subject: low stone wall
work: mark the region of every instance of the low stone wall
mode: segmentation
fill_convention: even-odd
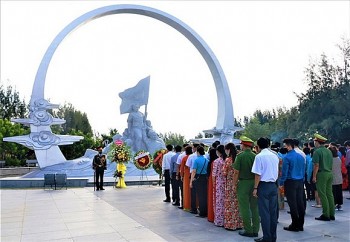
[[[33,171],[39,169],[38,167],[15,167],[11,168],[0,168],[0,177],[6,177],[21,176]]]

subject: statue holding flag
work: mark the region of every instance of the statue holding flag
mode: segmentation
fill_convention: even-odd
[[[151,153],[151,154],[161,147],[164,148],[165,146],[164,142],[158,136],[152,128],[151,123],[147,118],[147,107],[149,94],[150,76],[148,76],[138,82],[136,86],[127,89],[119,94],[119,96],[122,100],[120,107],[120,114],[129,113],[128,120],[127,118],[128,126],[123,133],[122,139],[129,145],[134,153],[135,153],[141,150],[145,150]],[[139,111],[141,105],[145,105],[145,114]]]
[[[142,150],[146,150],[142,142],[143,140],[143,129],[145,129],[145,117],[139,110],[140,107],[136,104],[132,104],[131,107],[131,112],[130,112],[127,120],[128,124],[128,131],[130,132],[130,136],[129,139],[133,140],[133,145],[132,145],[135,152]]]

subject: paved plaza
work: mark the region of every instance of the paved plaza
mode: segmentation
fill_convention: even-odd
[[[79,188],[71,188],[61,190],[27,189],[1,189],[1,241],[58,241],[62,242],[75,241],[189,241],[254,241],[253,238],[246,238],[239,235],[237,231],[229,231],[215,226],[203,218],[199,218],[168,203],[161,202],[164,198],[164,187],[142,185],[144,186],[130,186],[125,189],[116,189],[110,186],[104,191],[94,191],[93,187]],[[345,199],[349,194],[344,192],[344,202],[343,211],[336,211],[336,220],[330,222],[316,221],[314,217],[321,215],[321,209],[310,207],[314,202],[308,202],[305,221],[304,232],[292,232],[284,231],[283,227],[289,225],[291,215],[287,214],[288,206],[280,212],[279,223],[277,229],[278,241],[337,241],[341,242],[350,241],[349,229],[350,223],[350,200]]]

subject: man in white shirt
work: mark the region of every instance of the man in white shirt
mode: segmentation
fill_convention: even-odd
[[[162,174],[164,178],[165,182],[165,191],[166,199],[162,201],[164,202],[169,202],[171,201],[170,196],[170,169],[171,157],[176,154],[173,151],[173,146],[169,144],[166,147],[168,152],[165,155],[164,153],[162,164]]]
[[[279,162],[278,156],[272,152],[268,149],[269,145],[268,139],[264,138],[259,138],[257,142],[259,154],[257,154],[254,161],[253,166],[251,171],[255,174],[255,183],[254,187],[253,196],[258,197],[258,204],[259,212],[263,234],[263,237],[255,240],[261,242],[267,242],[276,241],[277,237],[276,228],[277,230],[277,221],[278,191],[278,187],[276,182],[278,178],[278,174]]]
[[[194,161],[197,157],[197,146],[198,148],[199,144],[193,144],[193,149],[192,147],[193,154],[191,154],[188,158],[186,162],[186,166],[190,168],[190,174],[192,174],[193,169],[193,165]],[[197,214],[196,197],[196,192],[195,187],[194,185],[191,189],[191,209],[190,213]]]

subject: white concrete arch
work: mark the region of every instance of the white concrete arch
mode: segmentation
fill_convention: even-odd
[[[234,116],[232,102],[229,88],[223,71],[216,57],[212,51],[202,38],[191,28],[180,20],[171,15],[156,9],[144,6],[138,5],[121,4],[102,7],[88,12],[74,20],[59,33],[52,42],[45,53],[38,69],[32,91],[30,104],[33,106],[35,101],[44,99],[44,94],[46,75],[51,60],[56,50],[65,37],[74,30],[80,26],[88,22],[101,17],[116,14],[128,13],[129,14],[136,14],[150,17],[163,22],[172,27],[185,36],[197,49],[205,60],[210,70],[214,80],[217,94],[218,104],[218,109],[216,125],[216,130],[234,130]],[[36,130],[37,128],[31,125],[32,132]]]

